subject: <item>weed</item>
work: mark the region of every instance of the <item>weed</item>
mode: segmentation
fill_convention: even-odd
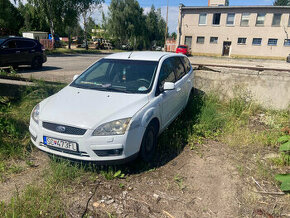
[[[181,188],[182,192],[185,188],[184,184],[183,183],[183,177],[182,177],[179,175],[175,175],[174,178],[174,180],[177,184],[180,190]]]
[[[119,186],[122,190],[125,186],[125,184],[121,183],[119,183]]]

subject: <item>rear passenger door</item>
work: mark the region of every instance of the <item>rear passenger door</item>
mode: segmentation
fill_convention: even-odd
[[[188,76],[186,73],[184,66],[184,65],[181,59],[183,57],[177,57],[179,56],[175,57],[174,58],[174,70],[176,79],[175,86],[176,90],[178,94],[178,98],[176,103],[178,104],[178,108],[176,108],[178,114],[182,111],[186,104],[187,99],[188,87],[188,81],[187,81],[189,77]]]
[[[30,40],[26,40],[22,39],[24,40],[17,40],[17,45],[19,53],[19,61],[23,64],[31,64],[36,52],[35,49],[36,43],[34,41]]]

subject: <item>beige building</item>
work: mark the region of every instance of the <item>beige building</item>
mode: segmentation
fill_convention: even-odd
[[[186,44],[190,47],[193,54],[208,55],[238,56],[279,57],[285,58],[290,52],[290,6],[221,6],[195,7],[180,5],[178,25],[177,44],[180,45]],[[209,5],[217,4],[224,5],[227,1],[215,0],[210,0]]]

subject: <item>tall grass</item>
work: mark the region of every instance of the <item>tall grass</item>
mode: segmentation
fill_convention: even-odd
[[[0,102],[0,161],[11,158],[20,158],[24,156],[27,152],[31,150],[28,128],[30,116],[30,114],[34,106],[44,98],[49,96],[58,91],[62,86],[56,86],[48,85],[43,82],[39,82],[37,86],[25,88],[22,89],[19,95],[12,98],[7,98],[1,97]]]

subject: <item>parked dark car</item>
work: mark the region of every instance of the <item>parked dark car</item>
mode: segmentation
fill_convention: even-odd
[[[41,68],[43,64],[43,63],[47,61],[46,55],[45,54],[43,45],[39,43],[39,41],[33,39],[18,37],[9,37],[5,38],[0,38],[0,65],[1,67],[6,66],[12,66],[16,68],[20,65],[31,65],[32,68],[37,69]]]
[[[290,54],[289,54],[286,61],[289,63],[290,63]]]

